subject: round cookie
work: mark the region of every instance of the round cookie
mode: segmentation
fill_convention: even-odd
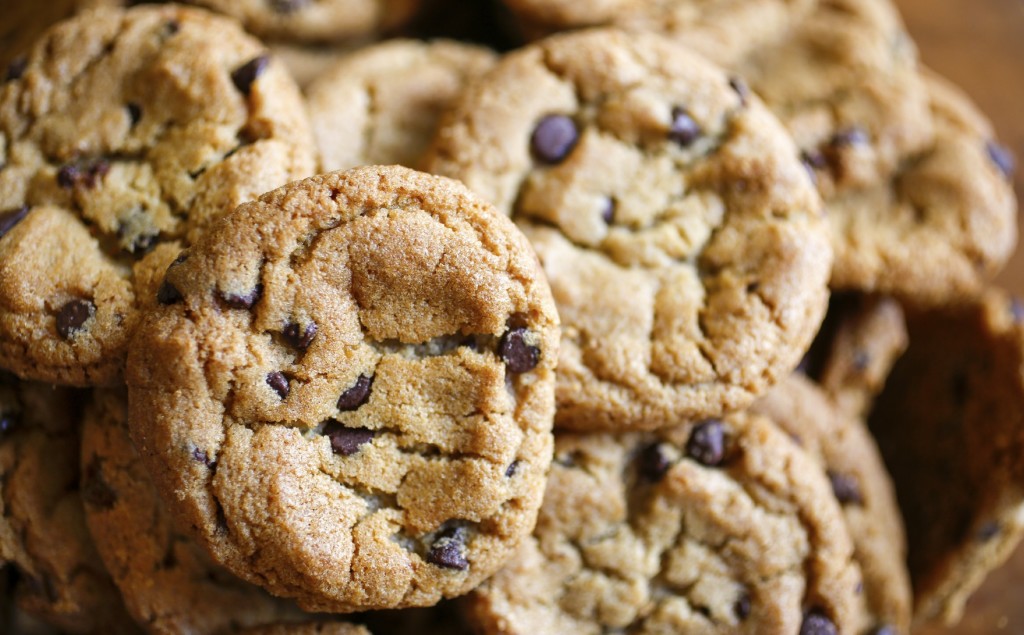
[[[0,363],[22,377],[76,385],[112,384],[121,377],[127,341],[137,316],[133,272],[156,245],[173,240],[194,241],[212,218],[261,193],[314,171],[315,154],[300,93],[282,66],[266,56],[265,48],[229,20],[198,10],[169,6],[87,12],[53,27],[31,50],[24,65],[0,87]]]
[[[362,165],[386,165],[395,164],[417,167],[436,130],[439,118],[460,93],[466,83],[490,68],[496,60],[496,53],[482,47],[445,40],[426,42],[411,40],[391,40],[358,51],[344,58],[311,83],[307,91],[307,102],[314,134],[318,144],[322,169],[326,171],[345,169]]]
[[[764,418],[741,412],[718,420],[661,429],[654,433],[562,433],[556,436],[555,458],[536,530],[511,563],[467,597],[466,607],[480,634],[489,635],[643,633],[863,633],[863,597],[855,592],[860,580],[844,521],[823,472],[786,435]]]
[[[908,559],[915,595],[914,622],[943,621],[950,625],[959,619],[966,601],[987,574],[1007,558],[1024,535],[1024,363],[1024,306],[993,288],[976,301],[929,312],[908,315],[909,347],[894,367],[883,392],[879,396],[868,421],[893,478],[905,522],[909,546]]]
[[[157,296],[163,304],[146,314],[135,335],[127,364],[132,436],[163,495],[210,553],[231,571],[311,610],[350,611],[423,605],[466,592],[500,567],[534,524],[550,459],[559,319],[535,254],[513,224],[456,182],[394,166],[363,168],[296,181],[232,212],[171,266]]]
[[[910,581],[905,562],[906,550],[905,536],[893,486],[876,445],[862,420],[849,415],[827,397],[826,393],[801,374],[793,374],[752,405],[751,411],[768,417],[791,436],[825,469],[835,496],[842,507],[844,518],[854,545],[854,558],[861,571],[870,633],[909,633],[912,604]]]
[[[562,352],[559,362],[556,425],[576,429],[652,428],[721,414],[744,406],[796,366],[825,312],[831,255],[818,197],[783,127],[755,97],[741,90],[721,71],[676,44],[654,34],[634,35],[604,30],[556,36],[505,56],[492,71],[468,87],[442,126],[427,157],[427,170],[456,177],[514,218],[541,257],[563,321]]]
[[[1017,239],[1016,201],[1012,184],[1012,159],[1007,150],[995,142],[991,126],[963,93],[935,74],[924,74],[929,93],[930,107],[935,125],[935,140],[926,150],[907,159],[892,176],[873,186],[845,191],[826,200],[836,258],[831,282],[832,288],[894,295],[904,303],[921,306],[938,306],[978,294],[1011,256]]]
[[[17,606],[27,613],[69,633],[133,633],[137,631],[126,612],[116,588],[104,568],[86,527],[82,499],[90,497],[90,490],[79,488],[78,469],[78,413],[76,403],[82,395],[68,389],[20,381],[0,370],[0,480],[3,486],[0,495],[0,563],[14,568],[14,579],[11,590]]]
[[[246,583],[213,564],[201,550],[177,528],[160,501],[130,441],[127,420],[128,402],[123,390],[106,389],[97,391],[83,414],[81,475],[85,496],[86,520],[97,548],[134,619],[151,633],[229,633],[245,627],[302,617],[301,611],[289,603],[272,597],[260,588]]]

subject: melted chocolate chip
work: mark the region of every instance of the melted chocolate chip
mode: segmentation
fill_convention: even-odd
[[[56,327],[58,332],[63,338],[68,339],[82,328],[85,323],[95,312],[95,306],[91,301],[83,299],[74,299],[63,305],[56,315]]]
[[[168,36],[177,34],[180,30],[181,26],[177,20],[169,20],[164,26],[165,31]]]
[[[0,413],[0,440],[19,426],[20,422],[20,418],[14,413]]]
[[[211,460],[206,452],[197,447],[193,450],[192,455],[195,460],[202,463],[208,467],[213,467],[215,464],[215,462]]]
[[[510,478],[515,475],[519,467],[520,461],[514,460],[508,467],[505,472],[505,477]]]
[[[281,14],[289,14],[297,11],[309,4],[309,0],[271,0],[271,6],[274,11]]]
[[[977,531],[977,539],[982,542],[986,542],[997,536],[1001,531],[999,523],[992,521],[983,524]]]
[[[671,467],[671,461],[664,448],[661,443],[652,443],[643,449],[638,456],[638,469],[641,476],[648,481],[653,482],[659,482]]]
[[[349,456],[359,451],[362,446],[372,441],[375,435],[373,430],[361,428],[349,428],[335,421],[331,421],[324,425],[322,433],[330,439],[332,450],[336,455]]]
[[[243,95],[247,96],[251,93],[252,85],[262,74],[266,70],[270,60],[268,55],[261,55],[256,57],[234,70],[231,74],[231,79],[235,86]]]
[[[23,219],[27,216],[30,210],[30,206],[24,206],[0,212],[0,239]]]
[[[612,224],[616,207],[616,203],[615,199],[609,197],[609,198],[604,199],[601,211],[602,220],[607,224]]]
[[[511,329],[502,336],[498,346],[498,354],[505,363],[510,373],[523,373],[531,370],[538,365],[540,357],[540,349],[527,343],[528,329],[519,327]]]
[[[281,333],[284,341],[294,348],[301,351],[305,351],[309,346],[317,334],[318,330],[316,323],[310,322],[303,328],[297,323],[293,322],[286,325]]]
[[[733,606],[733,612],[738,621],[745,621],[749,616],[752,609],[752,602],[750,594],[744,590]]]
[[[716,419],[711,419],[698,424],[691,433],[686,446],[686,455],[706,466],[713,467],[719,465],[724,458],[725,446],[725,436],[721,421]]]
[[[570,117],[563,115],[547,115],[539,121],[531,137],[531,147],[534,157],[543,163],[554,164],[561,162],[571,152],[578,140],[579,133],[575,122]]]
[[[356,410],[368,401],[372,390],[373,376],[361,375],[357,379],[355,384],[343,392],[337,403],[338,409],[343,412]]]
[[[82,498],[86,504],[94,508],[109,510],[114,506],[117,500],[116,491],[104,480],[99,459],[95,458],[84,471],[81,493]]]
[[[834,495],[839,502],[844,505],[848,504],[859,505],[863,505],[863,499],[858,480],[852,476],[830,470],[827,474],[831,484]]]
[[[140,120],[142,115],[141,106],[133,101],[125,105],[129,118],[131,126],[135,126]]]
[[[813,609],[805,615],[800,628],[799,635],[838,635],[838,630],[834,623],[819,609]]]
[[[674,107],[671,114],[671,122],[668,134],[668,138],[672,141],[684,147],[689,146],[701,136],[701,129],[697,123],[683,107]]]
[[[861,128],[857,126],[851,126],[836,132],[830,140],[830,145],[834,147],[838,147],[854,145],[862,145],[867,143],[869,139],[867,133]]]
[[[806,150],[801,153],[801,160],[811,171],[824,169],[828,167],[828,159],[824,154],[817,150]]]
[[[179,290],[172,284],[168,281],[164,280],[157,292],[157,301],[163,305],[168,305],[176,303],[182,300],[182,296]]]
[[[737,94],[740,100],[740,103],[743,107],[747,105],[750,95],[750,91],[749,87],[743,79],[735,76],[729,78],[729,85]]]
[[[90,189],[95,187],[109,171],[111,165],[107,161],[100,159],[89,163],[76,163],[64,165],[59,169],[56,177],[59,185],[65,189],[82,188]]]
[[[445,568],[460,570],[468,569],[469,563],[464,554],[466,538],[466,530],[461,527],[453,527],[440,532],[435,539],[426,557],[427,562]]]
[[[290,391],[290,386],[287,378],[281,371],[275,371],[268,374],[266,378],[266,382],[279,396],[282,400],[286,398]]]
[[[28,66],[28,61],[26,56],[22,55],[15,58],[8,64],[5,77],[5,81],[14,81],[22,78]]]
[[[986,143],[986,148],[989,158],[996,166],[1005,177],[1012,177],[1015,167],[1015,159],[1011,150],[995,141],[990,141]]]
[[[251,291],[243,295],[224,292],[219,292],[220,299],[230,308],[240,310],[247,310],[252,308],[262,295],[262,284],[257,284]]]

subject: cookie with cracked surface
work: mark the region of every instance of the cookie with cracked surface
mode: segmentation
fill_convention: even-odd
[[[481,633],[509,635],[590,634],[626,632],[651,633],[739,633],[856,632],[863,613],[863,597],[856,592],[860,579],[842,514],[822,470],[780,430],[763,417],[741,412],[725,418],[642,433],[559,433],[547,491],[535,531],[509,565],[466,597],[466,609]],[[832,630],[808,631],[814,624]]]
[[[127,341],[136,319],[137,290],[133,286],[133,271],[142,256],[168,240],[193,241],[213,217],[276,186],[312,174],[315,164],[311,135],[299,92],[283,67],[268,57],[262,45],[229,20],[197,9],[168,6],[87,12],[53,27],[28,54],[24,68],[0,88],[0,364],[27,378],[77,385],[113,384],[121,377]]]
[[[127,395],[119,389],[102,389],[96,391],[83,413],[81,473],[86,519],[97,549],[134,619],[151,633],[230,633],[242,628],[303,617],[293,604],[273,597],[260,588],[242,581],[216,565],[183,531],[178,530],[152,485],[150,477],[130,442],[127,419]]]
[[[395,164],[417,167],[436,130],[440,117],[460,93],[467,82],[489,69],[496,62],[496,53],[482,47],[446,40],[427,42],[411,40],[392,40],[356,51],[338,62],[314,81],[307,90],[307,102],[315,137],[318,144],[322,169],[326,171],[351,168],[362,165],[386,165]]]
[[[132,435],[162,494],[211,554],[231,571],[311,610],[349,611],[423,605],[466,592],[500,567],[534,524],[550,459],[559,319],[537,258],[513,223],[455,181],[395,166],[361,168],[291,183],[233,211],[170,267],[161,289],[167,302],[144,315],[127,361]]]
[[[959,620],[965,601],[988,573],[1005,560],[1024,533],[1024,374],[1024,310],[1019,302],[996,290],[989,290],[979,300],[926,313],[908,315],[909,347],[894,368],[868,420],[891,473],[906,524],[909,548],[908,558],[915,594],[914,622]]]
[[[836,289],[890,294],[913,306],[938,306],[978,294],[1010,257],[1017,240],[1017,206],[1012,184],[1013,159],[1009,152],[995,141],[992,126],[961,91],[933,73],[924,72],[936,132],[933,143],[922,152],[911,156],[891,177],[874,186],[846,191],[826,200],[836,257],[831,284]]]
[[[751,411],[766,416],[794,438],[803,449],[816,459],[828,478],[835,496],[842,508],[845,521],[854,545],[854,558],[861,571],[866,608],[861,623],[850,632],[859,633],[910,633],[912,598],[909,575],[905,562],[906,546],[904,531],[894,489],[879,451],[863,420],[844,411],[819,387],[800,374],[793,374],[752,405]]]
[[[825,313],[831,253],[818,197],[787,133],[756,97],[737,92],[725,73],[675,43],[653,34],[630,35],[614,31],[588,31],[554,37],[506,55],[493,70],[469,86],[439,131],[425,164],[430,171],[457,177],[515,219],[540,254],[564,324],[558,377],[556,425],[576,429],[653,428],[742,408],[796,366]]]
[[[124,608],[116,588],[104,568],[86,527],[82,499],[90,493],[79,487],[78,470],[79,439],[78,435],[79,415],[76,403],[81,394],[68,389],[21,381],[0,371],[0,535],[0,562],[12,567],[15,573],[12,591],[16,605],[23,611],[68,633],[135,633],[136,629]]]

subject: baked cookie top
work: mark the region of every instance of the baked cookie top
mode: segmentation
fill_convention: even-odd
[[[293,604],[272,597],[260,588],[246,583],[214,564],[204,552],[179,529],[159,499],[150,478],[129,439],[127,395],[121,389],[101,389],[96,391],[83,414],[81,461],[86,520],[97,549],[118,588],[131,615],[151,633],[232,633],[242,628],[302,616]]]
[[[906,565],[906,544],[902,521],[893,486],[878,449],[863,420],[844,412],[824,391],[801,374],[793,374],[752,405],[751,411],[768,417],[815,459],[827,475],[834,495],[842,507],[844,519],[854,545],[854,558],[861,571],[866,611],[860,616],[861,622],[849,632],[858,633],[909,633],[912,604],[911,587]]]
[[[533,526],[550,460],[559,318],[535,254],[513,224],[456,182],[395,166],[362,168],[310,178],[273,191],[231,213],[170,267],[158,294],[162,305],[144,314],[127,362],[132,435],[162,494],[211,554],[231,571],[311,610],[348,611],[429,604],[467,591],[498,569]]]
[[[1001,291],[990,289],[978,300],[925,313],[908,315],[909,348],[896,364],[868,420],[893,478],[905,521],[909,547],[908,558],[915,594],[915,623],[937,620],[953,623],[959,619],[967,599],[988,573],[1005,560],[1024,534],[1024,369],[1024,307]]]
[[[493,65],[497,56],[493,51],[479,46],[444,40],[425,42],[413,40],[390,40],[352,53],[323,73],[307,88],[307,102],[323,170],[328,171],[367,165],[386,165],[395,164],[417,167],[436,130],[439,118],[461,92],[466,82],[483,73]]]
[[[3,485],[0,495],[0,563],[13,567],[17,574],[10,591],[18,607],[30,614],[69,633],[135,633],[136,628],[126,612],[117,589],[106,572],[86,527],[82,499],[90,497],[90,491],[79,487],[78,468],[79,440],[78,436],[79,414],[76,404],[82,395],[72,390],[19,380],[0,370],[0,481]]]
[[[536,529],[510,564],[467,597],[466,606],[480,633],[510,635],[573,633],[588,635],[629,632],[648,633],[859,633],[864,599],[856,592],[860,579],[842,514],[822,470],[778,428],[762,417],[742,412],[717,420],[661,429],[653,433],[559,433],[556,438],[555,458]]]
[[[831,255],[818,197],[789,137],[760,101],[716,67],[661,36],[598,30],[557,36],[506,55],[493,70],[469,86],[440,129],[426,161],[428,170],[458,178],[516,220],[539,254],[552,287],[563,324],[562,355],[559,362],[556,425],[578,429],[656,427],[713,416],[742,407],[795,367],[824,315]]]
[[[193,241],[214,217],[261,193],[313,172],[315,152],[300,94],[285,70],[232,21],[197,10],[167,5],[88,12],[52,27],[0,89],[0,364],[24,377],[76,385],[112,384],[120,379],[128,337],[135,323],[136,300],[132,274],[156,245],[173,240]]]

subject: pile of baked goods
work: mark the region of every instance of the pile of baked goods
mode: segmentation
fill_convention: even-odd
[[[1011,255],[1017,236],[1012,157],[965,94],[924,67],[890,0],[195,0],[194,6],[90,0],[60,5],[67,15],[9,58],[0,91],[0,631],[7,633],[387,634],[761,633],[891,635],[959,618],[968,596],[1018,543],[1024,523],[1024,306],[989,283]]]

